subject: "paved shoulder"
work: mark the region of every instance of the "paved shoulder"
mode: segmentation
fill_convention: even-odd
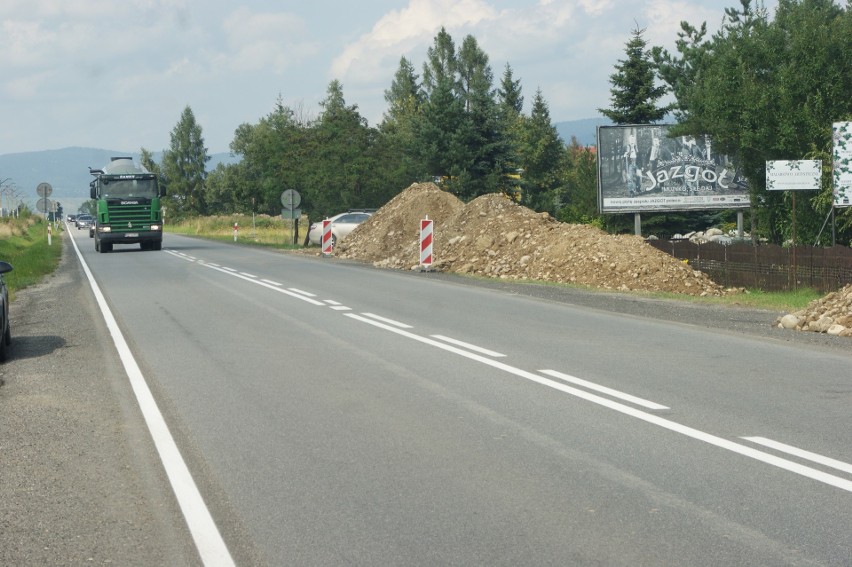
[[[177,507],[105,325],[67,238],[62,239],[65,248],[60,268],[42,284],[18,292],[11,306],[13,341],[8,362],[0,366],[0,502],[0,565],[121,565],[172,566],[200,564]]]

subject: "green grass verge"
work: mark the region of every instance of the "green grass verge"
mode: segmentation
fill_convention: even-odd
[[[168,232],[192,236],[197,236],[212,240],[227,242],[234,242],[234,223],[238,223],[238,231],[237,242],[241,244],[288,250],[301,248],[309,227],[306,221],[300,223],[299,232],[299,244],[293,245],[293,238],[292,221],[266,215],[258,215],[254,218],[246,215],[231,215],[229,216],[196,217],[183,220],[177,223],[167,223],[164,228]]]
[[[0,260],[10,263],[15,270],[3,275],[13,299],[16,291],[37,283],[45,276],[53,272],[58,265],[62,254],[61,228],[55,229],[52,238],[52,244],[48,246],[47,224],[43,219],[36,217],[27,217],[18,219],[6,218],[0,219]]]

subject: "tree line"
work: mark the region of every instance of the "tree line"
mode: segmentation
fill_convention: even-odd
[[[403,56],[384,98],[388,106],[379,125],[371,127],[355,105],[346,102],[341,82],[331,80],[317,118],[308,117],[304,109],[287,107],[279,96],[271,114],[237,128],[229,148],[241,161],[206,172],[207,155],[201,128],[188,105],[171,134],[171,143],[159,165],[143,147],[143,164],[159,174],[169,193],[166,205],[171,217],[240,213],[280,214],[280,193],[291,188],[302,194],[302,211],[317,219],[352,208],[378,208],[415,181],[434,181],[465,201],[486,193],[503,192],[521,204],[565,222],[592,223],[611,232],[628,232],[633,222],[624,215],[602,215],[598,212],[596,152],[573,139],[567,144],[559,138],[541,89],[537,90],[525,115],[522,86],[508,63],[496,85],[489,58],[470,34],[458,45],[443,27],[428,49],[419,75],[413,63]],[[832,168],[831,123],[852,118],[852,7],[841,8],[830,0],[780,0],[773,19],[762,5],[740,0],[740,7],[725,9],[721,29],[709,38],[705,26],[682,22],[674,54],[660,47],[648,47],[641,29],[633,30],[611,77],[611,106],[598,110],[617,124],[652,124],[675,115],[674,135],[709,135],[717,149],[735,159],[751,185],[751,208],[747,214],[754,234],[778,243],[789,239],[792,223],[789,195],[765,191],[765,161],[777,159],[822,159],[827,172]],[[664,234],[732,222],[733,211],[643,214],[643,225]],[[800,199],[796,217],[801,242],[815,238],[832,204],[831,175],[825,175],[823,191]],[[852,215],[848,209],[838,209],[838,241],[852,240]],[[663,105],[658,101],[668,96],[673,102]]]

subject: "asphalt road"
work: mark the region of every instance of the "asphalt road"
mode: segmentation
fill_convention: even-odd
[[[87,236],[70,231],[115,323],[105,323],[69,238],[61,270],[44,285],[22,293],[12,308],[15,339],[11,361],[0,368],[0,446],[2,453],[0,563],[20,565],[134,564],[355,565],[487,564],[492,565],[849,565],[852,553],[852,345],[845,339],[772,329],[775,312],[720,308],[551,287],[472,281],[439,274],[387,272],[336,260],[303,257],[168,235],[161,253],[118,247],[113,254],[96,254]],[[138,385],[137,371],[165,427],[159,428]],[[127,348],[110,344],[117,328]],[[162,429],[180,454],[170,454]]]

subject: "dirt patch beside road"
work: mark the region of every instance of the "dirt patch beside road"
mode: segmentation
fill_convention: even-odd
[[[427,216],[434,221],[434,270],[513,280],[524,280],[579,284],[606,290],[664,292],[702,296],[730,293],[701,272],[648,245],[638,236],[613,236],[591,226],[560,223],[545,213],[538,213],[517,204],[501,194],[484,195],[467,204],[431,183],[414,184],[399,194],[343,240],[335,251],[336,256],[368,262],[380,267],[399,269],[417,269],[419,265],[419,221]]]

